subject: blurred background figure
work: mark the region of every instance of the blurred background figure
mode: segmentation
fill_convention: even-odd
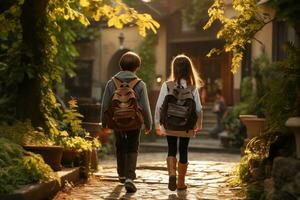
[[[217,119],[216,126],[210,131],[210,135],[215,138],[218,137],[218,134],[223,131],[223,126],[221,122],[226,109],[225,101],[224,98],[221,93],[221,90],[217,90],[215,94],[215,99],[213,107],[213,111],[216,115],[216,121]]]

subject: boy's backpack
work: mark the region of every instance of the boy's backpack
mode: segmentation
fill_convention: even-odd
[[[140,81],[140,79],[136,78],[129,82],[130,83],[125,82],[121,82],[120,80],[113,76],[112,80],[116,88],[112,96],[111,102],[109,108],[105,111],[105,115],[108,127],[108,128],[113,129],[119,131],[124,131],[140,129],[143,123],[144,123],[142,114],[141,109],[138,103],[137,97],[134,88]]]
[[[175,88],[175,82],[171,81],[167,82],[168,92],[165,98],[160,111],[160,124],[163,125],[166,130],[184,131],[193,130],[197,120],[196,107],[195,100],[194,102],[192,91],[196,88],[192,86],[185,88],[179,86]]]

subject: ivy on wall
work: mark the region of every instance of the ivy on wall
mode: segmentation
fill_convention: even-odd
[[[189,4],[183,9],[183,16],[186,22],[191,26],[193,26],[198,25],[200,21],[208,18],[207,9],[211,6],[212,2],[208,0],[191,0]]]
[[[137,52],[140,56],[142,61],[141,68],[138,72],[138,76],[146,83],[148,92],[149,91],[151,91],[153,83],[155,79],[155,65],[156,61],[155,52],[155,45],[157,41],[157,36],[153,34],[148,34],[138,47]]]

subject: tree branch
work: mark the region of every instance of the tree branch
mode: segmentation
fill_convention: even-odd
[[[263,46],[264,47],[265,47],[264,43],[257,39],[258,38],[253,37],[253,39]]]

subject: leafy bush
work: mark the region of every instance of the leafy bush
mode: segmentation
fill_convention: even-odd
[[[54,141],[50,140],[48,136],[46,136],[41,128],[34,129],[29,120],[25,121],[26,122],[17,121],[11,125],[7,123],[3,122],[0,124],[0,137],[4,137],[11,140],[20,145],[53,145]]]
[[[10,193],[24,185],[52,180],[59,180],[57,175],[48,165],[44,163],[43,159],[38,155],[25,151],[22,147],[4,138],[0,138],[0,193]]]
[[[84,138],[77,136],[73,137],[64,137],[59,140],[59,145],[63,146],[65,149],[66,150],[76,150],[77,152],[88,151],[92,151],[92,148],[97,147],[97,148],[100,147],[100,143],[99,143],[98,139],[94,138],[92,140],[88,140]]]
[[[81,125],[83,117],[78,111],[78,107],[77,102],[75,99],[73,99],[68,102],[68,106],[61,114],[61,120],[59,123],[59,130],[67,131],[69,136],[73,137],[75,136],[79,136],[84,137],[90,134],[84,129],[83,129]]]
[[[92,148],[95,147],[97,148],[100,147],[100,143],[97,138],[91,138],[89,133],[84,129],[83,129],[81,124],[83,116],[78,112],[78,107],[77,102],[74,98],[68,102],[68,107],[62,112],[61,117],[61,121],[58,123],[60,124],[59,128],[60,132],[58,137],[56,139],[57,144],[63,146],[65,149],[70,150],[75,150],[79,152],[86,151],[92,151]]]
[[[285,59],[279,62],[274,66],[274,70],[277,75],[267,81],[268,87],[268,91],[262,100],[263,103],[266,108],[267,112],[267,122],[269,127],[269,131],[273,132],[277,132],[288,133],[289,131],[284,125],[287,119],[294,116],[300,116],[300,64],[300,48],[295,47],[291,44],[287,44],[286,48],[288,57]]]
[[[226,112],[226,113],[222,121],[225,129],[228,132],[229,136],[230,144],[233,146],[237,147],[241,147],[243,143],[245,136],[245,134],[242,129],[242,125],[239,119],[238,120],[238,116],[235,112],[235,107],[230,109]]]

